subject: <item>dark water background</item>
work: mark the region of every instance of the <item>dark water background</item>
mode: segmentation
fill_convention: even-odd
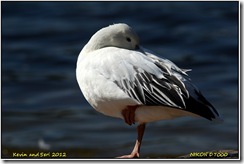
[[[238,2],[1,2],[2,6],[2,88],[2,108],[1,112],[2,130],[2,157],[12,157],[13,152],[22,153],[43,151],[58,152],[66,152],[68,157],[89,158],[109,158],[129,153],[133,147],[136,137],[136,126],[129,127],[122,120],[105,116],[92,109],[84,98],[77,84],[75,75],[76,63],[79,52],[93,34],[99,29],[110,24],[122,22],[126,23],[133,27],[140,37],[143,46],[171,60],[180,67],[194,69],[189,74],[192,80],[216,108],[225,120],[223,124],[215,124],[204,119],[190,118],[182,118],[169,121],[160,121],[148,124],[144,137],[141,153],[142,157],[170,158],[182,154],[198,151],[206,151],[224,149],[238,149],[238,26]]]

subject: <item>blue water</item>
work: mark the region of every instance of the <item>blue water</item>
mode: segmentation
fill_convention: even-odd
[[[77,57],[82,48],[93,34],[102,27],[121,22],[129,24],[138,34],[141,40],[141,45],[171,60],[181,68],[190,68],[194,71],[189,73],[192,80],[198,87],[209,101],[214,105],[226,122],[219,124],[215,124],[204,119],[190,118],[182,118],[169,121],[160,121],[148,124],[145,133],[141,153],[141,158],[153,157],[166,158],[197,151],[207,151],[223,149],[238,149],[238,119],[239,115],[238,100],[238,60],[238,2],[2,2],[2,111],[2,157],[6,158],[11,157],[13,152],[36,152],[40,151],[61,152],[66,152],[68,157],[87,158],[110,158],[128,153],[132,150],[136,137],[136,126],[128,126],[122,120],[105,116],[95,111],[85,100],[76,81],[75,73]]]

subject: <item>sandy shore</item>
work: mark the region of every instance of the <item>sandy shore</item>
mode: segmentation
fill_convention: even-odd
[[[48,151],[31,149],[25,150],[13,148],[10,148],[2,147],[2,153],[1,155],[2,159],[78,159],[76,160],[83,159],[100,159],[97,156],[99,153],[93,150],[84,150],[76,149],[60,151],[59,152],[55,151]],[[189,154],[181,155],[166,154],[158,156],[158,155],[153,154],[141,156],[141,159],[172,159],[193,159],[191,158],[198,159],[238,159],[240,153],[236,150],[211,150],[213,151],[199,152],[190,152]],[[102,157],[102,159],[106,159],[106,157]],[[112,157],[108,157],[108,159],[114,158]]]

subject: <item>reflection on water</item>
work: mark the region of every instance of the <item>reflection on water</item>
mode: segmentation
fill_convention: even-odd
[[[80,51],[92,34],[102,27],[119,22],[127,23],[135,29],[140,37],[142,45],[173,61],[182,68],[190,68],[194,70],[189,73],[193,81],[213,104],[225,120],[224,124],[214,124],[204,119],[188,118],[182,118],[171,121],[160,121],[148,124],[145,134],[142,149],[141,157],[174,157],[180,154],[187,154],[191,152],[224,149],[238,149],[238,25],[237,21],[238,7],[238,2],[2,2],[2,157],[12,157],[12,152],[27,152],[49,151],[66,152],[68,157],[93,158],[113,157],[129,153],[134,145],[136,134],[136,126],[128,127],[122,120],[104,116],[91,108],[80,92],[75,76],[76,61]]]

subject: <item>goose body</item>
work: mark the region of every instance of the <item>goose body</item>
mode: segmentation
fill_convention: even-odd
[[[130,125],[136,122],[138,123],[138,138],[134,149],[130,155],[122,156],[127,158],[134,157],[139,157],[139,150],[143,133],[146,123],[160,120],[171,119],[184,116],[193,116],[202,117],[212,121],[213,120],[219,119],[219,114],[211,104],[192,83],[187,73],[188,70],[181,69],[168,59],[160,58],[151,51],[140,46],[139,38],[132,28],[125,24],[116,24],[103,28],[95,33],[84,47],[80,53],[77,62],[76,77],[81,90],[85,98],[96,111],[109,116],[124,119],[126,123]]]

